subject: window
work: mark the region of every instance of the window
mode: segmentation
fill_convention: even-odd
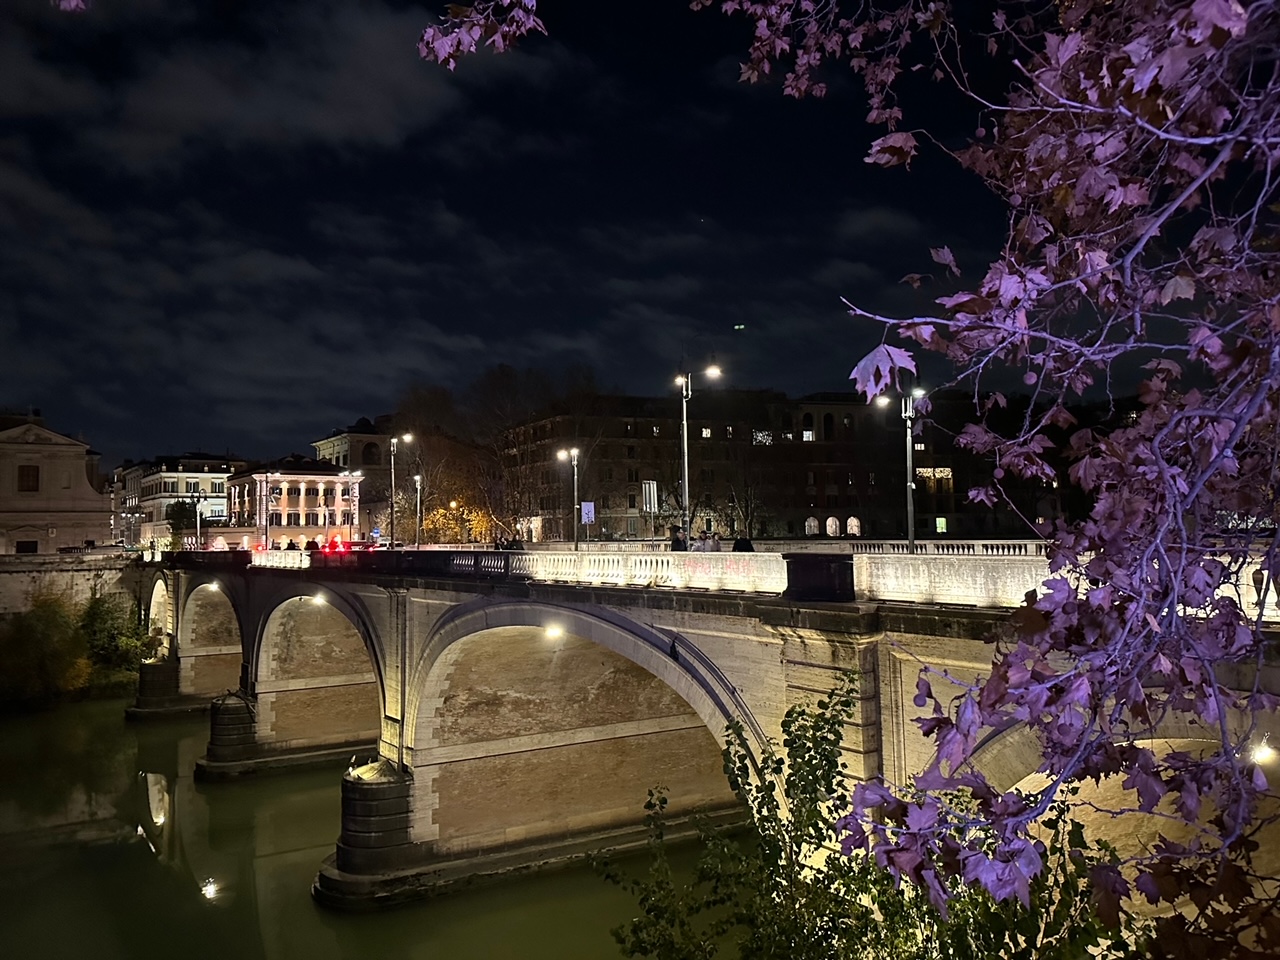
[[[919,452],[925,451],[926,445],[922,442],[916,442],[914,445],[914,451]]]
[[[294,511],[290,511],[287,516],[287,526],[301,526],[301,517],[299,513]]]
[[[733,425],[726,425],[725,429],[725,433],[726,439],[732,439],[734,434],[733,433]]]
[[[280,526],[282,523],[282,515],[278,512],[271,512],[269,515],[269,523],[274,526]]]
[[[608,494],[600,496],[600,501],[599,505],[601,510],[608,510],[610,507],[610,498]]]
[[[944,534],[947,532],[947,519],[944,517],[937,517],[935,520],[935,533]]]
[[[162,481],[162,492],[167,493],[178,493],[178,481],[175,479]]]
[[[283,488],[278,486],[270,487],[270,495],[277,497],[283,495]]]
[[[637,495],[632,493],[633,494],[628,494],[628,509],[637,509]]]
[[[826,506],[831,507],[835,507],[839,506],[837,494],[830,493],[826,495]],[[830,533],[830,535],[835,536],[839,534],[838,525],[835,533]],[[832,522],[836,518],[830,518]],[[830,528],[830,521],[827,526]]]
[[[626,423],[624,426],[624,436],[632,436],[634,433],[634,424],[630,423]]]
[[[816,485],[816,475],[815,471],[806,471],[806,485],[811,487]]]
[[[288,495],[292,497],[296,497],[301,496],[302,492],[302,487],[288,487]]]
[[[802,441],[807,442],[811,442],[815,440],[814,431],[810,429],[802,430]]]
[[[628,459],[636,459],[636,447],[632,446],[628,446],[626,449],[626,455]]]
[[[317,526],[320,522],[320,517],[318,512],[308,512],[305,516],[305,524],[309,526]]]
[[[20,554],[34,554],[38,553],[39,542],[35,540],[19,540],[15,542],[15,553]]]
[[[601,469],[601,480],[608,482],[614,480],[613,469],[610,465]]]
[[[840,523],[838,518],[834,516],[827,517],[825,528],[827,536],[836,537],[840,535]]]
[[[640,482],[640,472],[638,468],[628,468],[627,473],[627,481],[633,483]]]
[[[859,517],[849,517],[846,524],[846,531],[849,536],[861,536],[861,522]]]
[[[753,445],[771,445],[773,442],[773,435],[771,431],[765,430],[753,430],[752,437]]]
[[[660,436],[660,426],[654,425],[652,428],[653,436],[657,437]]]
[[[362,464],[372,466],[381,464],[381,450],[378,444],[374,442],[369,442],[363,445],[361,460]]]
[[[701,430],[701,437],[709,439],[712,435],[712,431],[710,427],[702,427]]]
[[[39,492],[40,486],[40,465],[26,464],[18,465],[17,480],[17,492]],[[38,543],[35,541],[18,541],[17,544],[28,543]],[[18,552],[37,552],[32,549],[25,551],[18,550]]]
[[[790,441],[794,439],[794,434],[790,431],[784,431],[782,434],[783,439]]]
[[[820,529],[820,524],[817,517],[811,516],[805,519],[805,536],[818,536]]]
[[[210,488],[210,492],[216,494],[225,494],[225,481],[211,481]]]
[[[834,416],[830,413],[823,414],[823,439],[829,441],[834,439]]]
[[[306,490],[306,496],[310,497],[314,497],[319,496],[320,492],[319,488],[313,487],[307,487]]]

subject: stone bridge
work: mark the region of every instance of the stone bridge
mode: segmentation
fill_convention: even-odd
[[[851,775],[903,781],[927,762],[930,752],[911,721],[916,674],[924,661],[969,678],[984,673],[1008,612],[1044,579],[1046,568],[1039,544],[949,545],[947,552],[815,554],[532,553],[432,550],[332,554],[285,552],[172,554],[149,568],[150,619],[167,639],[164,659],[145,665],[135,715],[212,703],[210,738],[197,775],[222,779],[292,764],[344,760],[341,834],[313,889],[320,901],[353,909],[394,902],[452,883],[643,842],[643,802],[650,786],[666,786],[676,824],[695,814],[728,820],[743,816],[723,777],[720,750],[726,723],[740,723],[754,756],[779,733],[787,707],[828,692],[845,669],[860,672],[859,704],[844,741]],[[987,755],[1009,786],[1036,769],[1035,747],[1014,736],[995,739]]]

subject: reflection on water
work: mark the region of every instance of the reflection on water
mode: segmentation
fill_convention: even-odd
[[[572,960],[618,956],[608,930],[634,912],[632,902],[584,868],[495,885],[388,912],[351,916],[323,911],[310,900],[309,887],[320,861],[331,853],[339,828],[339,770],[301,771],[228,784],[195,784],[190,772],[207,739],[207,719],[200,717],[149,725],[126,725],[121,702],[81,704],[34,716],[0,719],[0,902],[5,919],[0,931],[0,952],[11,957],[187,958],[372,958]]]

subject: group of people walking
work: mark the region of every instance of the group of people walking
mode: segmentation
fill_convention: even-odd
[[[718,532],[699,531],[697,538],[690,542],[683,527],[674,527],[669,549],[679,552],[721,552],[724,548]],[[754,547],[750,539],[745,536],[740,536],[734,540],[731,548],[733,552],[754,552]]]

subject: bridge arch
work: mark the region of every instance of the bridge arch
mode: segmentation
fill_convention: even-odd
[[[173,629],[171,595],[168,583],[163,574],[158,574],[152,582],[148,603],[147,616],[148,631],[154,637],[158,637],[159,643],[155,655],[157,659],[164,659],[169,653]]]
[[[247,687],[257,696],[256,740],[275,749],[315,748],[374,742],[381,728],[383,709],[382,660],[375,626],[362,602],[341,590],[311,582],[285,581],[257,606],[261,612],[252,628]]]
[[[725,723],[738,720],[748,732],[748,749],[758,757],[764,734],[732,686],[694,645],[602,607],[570,607],[519,599],[478,598],[452,608],[437,619],[422,642],[405,691],[406,764],[412,768],[413,821],[410,835],[444,865],[454,857],[501,856],[532,847],[544,850],[595,835],[599,847],[640,835],[646,790],[660,783],[670,789],[668,813],[678,816],[696,812],[739,818],[745,814],[724,779],[720,749]]]
[[[722,738],[727,724],[739,723],[744,729],[748,751],[757,762],[766,747],[766,735],[747,705],[713,662],[680,635],[664,633],[603,607],[565,606],[523,600],[497,601],[483,597],[455,606],[435,622],[411,671],[405,712],[410,729],[416,733],[423,720],[420,709],[427,696],[428,680],[440,660],[454,644],[469,637],[497,628],[520,627],[581,637],[622,656],[665,683],[690,705],[715,737]]]

